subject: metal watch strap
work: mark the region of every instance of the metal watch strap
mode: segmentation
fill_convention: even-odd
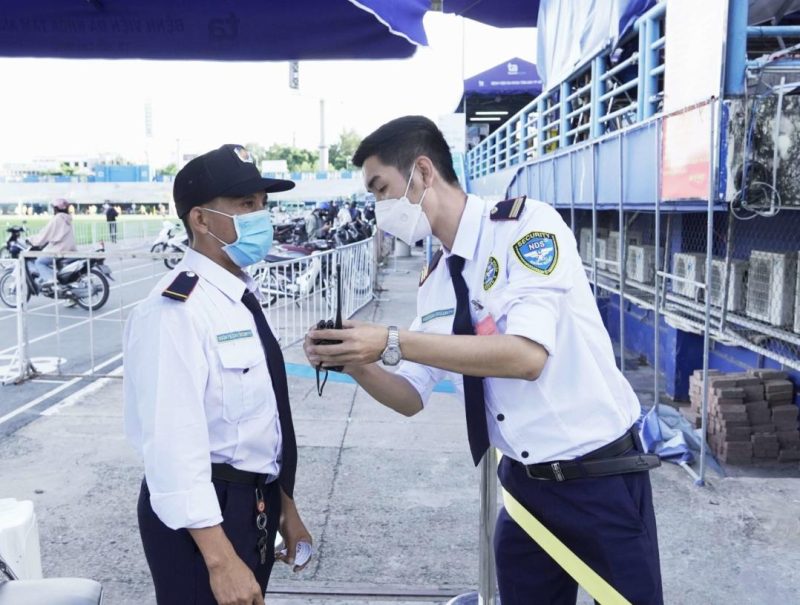
[[[388,326],[387,348],[392,348],[399,347],[399,331],[397,326]]]

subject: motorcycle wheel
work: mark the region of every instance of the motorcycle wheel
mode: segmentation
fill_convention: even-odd
[[[85,288],[91,293],[86,297],[75,297],[74,299],[77,305],[86,310],[96,311],[105,305],[108,300],[110,293],[110,285],[105,275],[99,270],[93,268],[89,273],[88,277],[84,274],[77,283],[75,287]],[[95,288],[99,289],[95,293]]]
[[[0,299],[7,307],[16,308],[17,304],[17,286],[15,270],[13,268],[5,271],[0,278]],[[32,295],[30,289],[27,292],[27,300],[29,301]]]
[[[182,258],[182,256],[180,257],[172,258],[168,258],[164,259],[164,263],[167,268],[171,270],[175,268]],[[163,252],[180,253],[182,254],[184,251],[179,248],[173,246],[171,250],[164,249]]]

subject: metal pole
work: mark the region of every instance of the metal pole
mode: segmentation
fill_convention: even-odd
[[[490,446],[483,459],[481,465],[480,538],[479,565],[479,605],[496,605],[496,575],[493,551],[493,532],[497,515],[497,480],[496,476],[497,462],[496,450]]]
[[[597,207],[598,195],[597,168],[599,147],[599,143],[592,143],[592,185],[593,189],[592,196],[592,274],[594,282],[594,294],[595,302],[597,302],[599,286],[599,278],[597,272]]]
[[[694,483],[699,486],[704,486],[707,425],[708,407],[710,339],[711,311],[711,302],[708,288],[706,285],[703,351],[703,394],[701,412],[701,432],[700,465],[699,477]],[[709,164],[709,185],[707,211],[706,252],[706,275],[710,280],[712,262],[713,246],[713,220],[714,204],[716,197],[716,153],[717,129],[716,118],[717,100],[713,100],[709,105],[711,113],[710,146],[711,158]]]
[[[27,272],[25,269],[26,260],[23,251],[19,256],[16,269],[17,297],[17,343],[18,373],[13,382],[18,383],[23,381],[36,373],[35,369],[32,364],[29,357],[27,326]]]
[[[659,382],[660,360],[660,305],[659,288],[660,230],[661,226],[660,207],[661,161],[661,130],[660,123],[656,123],[656,138],[655,161],[657,180],[655,199],[655,222],[654,261],[655,265],[654,276],[654,354],[653,358],[654,368],[654,414],[658,417],[659,394],[660,386]]]
[[[620,133],[619,140],[619,229],[618,252],[619,287],[619,312],[620,326],[619,330],[620,348],[620,371],[625,373],[625,301],[624,297],[625,293],[625,271],[626,271],[624,254],[625,252],[625,234],[624,204],[623,145],[624,138]]]

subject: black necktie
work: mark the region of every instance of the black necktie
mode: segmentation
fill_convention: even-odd
[[[287,379],[284,360],[280,347],[267,322],[259,302],[252,291],[247,290],[241,300],[252,314],[254,318],[259,336],[264,350],[276,400],[282,437],[282,466],[279,478],[280,485],[288,497],[293,497],[293,491],[297,460],[297,450],[289,400]]]
[[[470,448],[474,463],[477,466],[489,446],[489,440],[485,409],[483,378],[464,375],[463,379],[467,428]],[[456,310],[453,323],[453,334],[460,335],[475,335],[469,307],[469,294],[467,286],[462,275],[465,259],[452,254],[447,260],[448,267],[456,297]]]

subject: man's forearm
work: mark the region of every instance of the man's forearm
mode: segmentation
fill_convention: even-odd
[[[200,528],[189,528],[188,531],[200,550],[208,569],[222,566],[234,558],[238,557],[230,541],[224,532],[221,525],[210,526],[212,527]]]
[[[390,372],[375,364],[370,365],[346,367],[346,372],[352,376],[364,390],[379,402],[404,415],[410,416],[422,410],[422,403],[418,392],[406,379]]]
[[[547,359],[547,352],[541,345],[521,336],[511,335],[493,335],[481,336],[443,335],[403,330],[400,334],[400,347],[404,358],[414,362],[469,376],[512,378],[534,380],[539,376]]]

